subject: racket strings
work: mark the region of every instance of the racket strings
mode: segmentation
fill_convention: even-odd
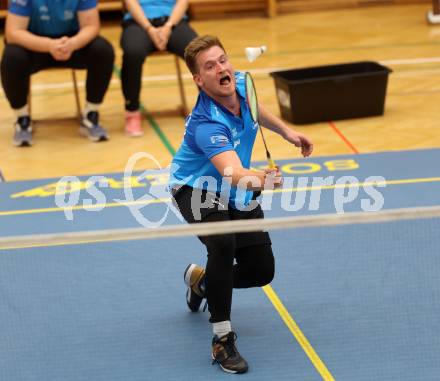
[[[266,157],[270,168],[277,168],[273,160],[269,151],[265,137],[261,126],[259,122],[258,113],[258,105],[257,96],[253,80],[251,75],[248,71],[246,74],[246,91],[248,104],[250,108],[252,118],[254,122],[258,123],[258,128],[259,128],[263,143],[266,153]]]

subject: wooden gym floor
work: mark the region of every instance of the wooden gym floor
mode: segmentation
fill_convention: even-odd
[[[379,61],[394,70],[390,75],[384,116],[335,122],[292,127],[309,135],[315,143],[315,156],[440,147],[440,133],[438,117],[438,105],[440,101],[440,27],[426,24],[425,15],[429,9],[428,5],[392,6],[283,15],[272,19],[262,18],[235,19],[193,22],[194,28],[201,34],[215,34],[221,38],[236,69],[253,71],[259,97],[274,113],[279,114],[273,81],[268,73],[275,70],[365,60]],[[95,144],[79,136],[70,74],[68,69],[37,73],[32,80],[32,98],[33,118],[37,120],[34,146],[30,148],[16,148],[12,146],[12,128],[14,117],[4,96],[0,92],[0,169],[8,180],[16,180],[115,172],[122,172],[127,161],[134,152],[143,151],[154,155],[163,167],[169,164],[173,150],[178,148],[183,134],[183,119],[171,111],[180,104],[173,59],[168,56],[150,58],[144,66],[144,79],[141,99],[154,118],[144,121],[145,136],[135,139],[125,136],[123,128],[124,122],[123,100],[118,77],[114,76],[101,110],[101,123],[109,130],[111,141]],[[278,160],[299,157],[298,151],[282,142],[281,138],[268,132],[267,139],[274,158]],[[119,46],[120,29],[118,21],[103,22],[102,34],[112,42],[116,51],[118,68],[121,63],[121,50]],[[258,46],[263,44],[268,46],[267,53],[251,64],[246,61],[243,50],[247,46]],[[194,104],[197,92],[185,67],[185,88],[190,106]],[[265,160],[262,145],[258,139],[253,160]],[[79,73],[82,101],[84,100],[83,73]],[[148,167],[151,163],[139,164]]]

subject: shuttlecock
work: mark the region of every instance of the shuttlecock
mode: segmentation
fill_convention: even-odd
[[[245,53],[247,58],[249,62],[253,62],[255,60],[262,54],[267,50],[267,47],[263,45],[264,46],[256,47],[249,47],[245,48]]]

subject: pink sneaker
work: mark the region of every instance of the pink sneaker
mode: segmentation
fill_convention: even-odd
[[[125,129],[127,134],[132,137],[138,137],[143,135],[143,133],[141,123],[141,114],[138,110],[133,112],[127,111],[126,114],[126,118]]]

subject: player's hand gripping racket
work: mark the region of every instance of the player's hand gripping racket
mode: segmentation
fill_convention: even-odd
[[[267,161],[270,169],[275,169],[277,168],[274,161],[271,157],[269,150],[268,150],[264,135],[258,119],[259,114],[258,109],[258,103],[257,96],[253,80],[251,75],[248,71],[245,74],[246,98],[250,109],[252,120],[258,125],[266,152]]]

